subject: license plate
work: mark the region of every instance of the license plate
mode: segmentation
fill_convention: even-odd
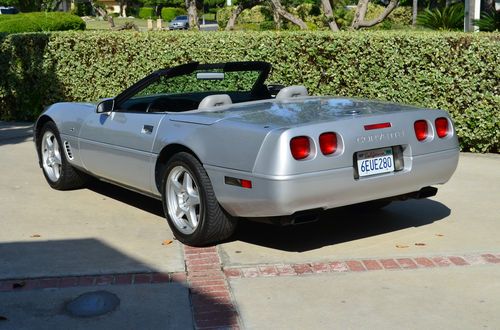
[[[394,159],[393,155],[392,148],[381,148],[372,150],[357,152],[357,164],[359,177],[369,176],[372,175],[393,172],[394,170]]]

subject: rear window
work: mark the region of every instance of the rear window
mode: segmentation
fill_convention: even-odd
[[[160,94],[181,94],[201,92],[247,92],[251,90],[261,71],[248,71],[224,72],[221,70],[210,70],[210,73],[216,73],[220,76],[215,79],[206,79],[202,78],[209,72],[203,71],[194,71],[193,73],[169,78],[163,77],[150,85],[137,94],[136,97]]]

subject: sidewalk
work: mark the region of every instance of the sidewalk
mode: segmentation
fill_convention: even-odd
[[[462,154],[455,176],[431,199],[396,202],[379,212],[368,214],[345,208],[327,212],[319,222],[295,227],[282,228],[256,223],[242,222],[234,238],[213,248],[189,248],[176,241],[168,227],[159,201],[99,181],[85,189],[63,192],[52,190],[45,181],[37,162],[29,124],[0,124],[0,329],[138,329],[240,328],[245,329],[332,329],[442,328],[446,329],[495,328],[500,324],[500,203],[500,155]],[[65,309],[66,304],[83,293],[103,290],[116,294],[121,304],[112,312],[101,316],[85,318],[69,316]]]

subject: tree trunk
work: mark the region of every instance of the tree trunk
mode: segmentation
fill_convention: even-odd
[[[89,2],[91,6],[98,15],[104,18],[106,18],[107,17],[107,13],[104,9],[97,6],[96,7],[95,3],[91,0]]]
[[[193,30],[199,30],[199,25],[197,11],[196,0],[186,0],[186,7],[188,12],[189,22],[189,29]]]
[[[230,17],[225,29],[227,31],[233,30],[238,16],[239,16],[244,9],[242,2],[240,2],[237,6],[232,12],[231,17]]]
[[[112,16],[108,16],[107,20],[110,25],[110,29],[116,28],[115,27],[114,18]]]
[[[412,26],[416,27],[416,23],[418,11],[418,0],[413,0],[412,17]]]
[[[275,10],[273,10],[273,20],[275,24],[275,29],[277,30],[281,30],[282,21],[280,16],[278,12]]]
[[[385,9],[383,13],[381,13],[379,17],[370,21],[365,21],[364,18],[366,14],[368,3],[369,0],[360,0],[360,3],[358,3],[358,7],[356,11],[355,18],[352,25],[352,28],[357,29],[374,26],[380,23],[396,8],[399,3],[399,0],[391,0],[389,4]],[[360,5],[363,1],[365,5],[362,4]],[[357,14],[359,10],[359,16]]]
[[[354,16],[351,26],[354,29],[359,29],[359,26],[360,22],[364,21],[365,16],[368,8],[368,4],[369,0],[359,0],[357,6]]]
[[[330,28],[333,32],[337,32],[340,31],[340,30],[335,20],[333,13],[332,7],[330,1],[331,0],[321,0],[322,5],[325,15],[328,19],[328,23]]]
[[[273,11],[277,12],[280,16],[299,26],[300,28],[304,30],[308,29],[307,25],[299,18],[294,16],[283,8],[280,0],[271,0],[272,5],[273,7]]]

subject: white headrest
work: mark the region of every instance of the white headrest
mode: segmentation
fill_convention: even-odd
[[[296,97],[308,96],[308,92],[305,86],[299,85],[294,85],[296,86],[292,86],[286,87],[280,90],[278,94],[276,95],[276,99],[281,100]]]
[[[232,101],[229,95],[225,94],[218,94],[214,95],[210,95],[204,98],[200,103],[198,107],[198,109],[204,109],[233,104],[232,103]]]

